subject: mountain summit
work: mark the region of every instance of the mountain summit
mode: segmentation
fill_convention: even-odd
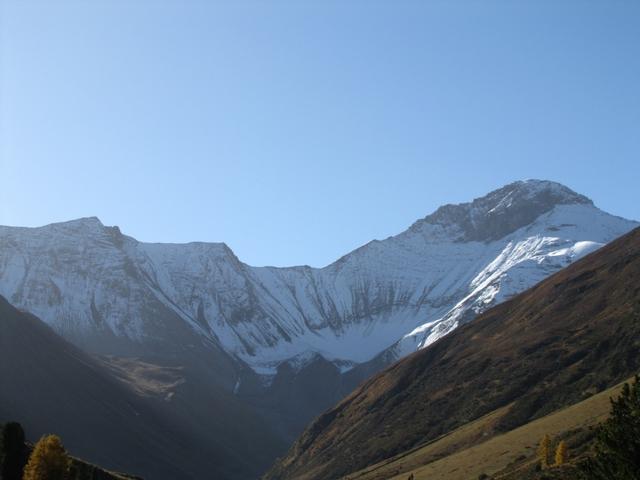
[[[565,186],[555,182],[540,180],[528,180],[514,182],[471,202],[454,205],[450,204],[441,207],[432,214],[417,222],[413,228],[418,228],[422,224],[437,225],[446,228],[454,227],[459,230],[457,241],[490,241],[499,239],[529,224],[541,215],[560,205],[594,205],[590,199],[577,193]]]

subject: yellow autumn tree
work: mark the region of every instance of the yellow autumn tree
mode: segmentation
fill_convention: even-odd
[[[549,458],[551,450],[551,439],[549,435],[545,434],[541,440],[538,449],[538,455],[542,469],[549,467]]]
[[[52,435],[45,435],[37,442],[26,466],[24,471],[23,480],[64,480],[68,475],[70,464],[70,459],[63,446],[59,437]]]
[[[568,455],[568,449],[565,441],[560,441],[556,449],[555,456],[555,465],[562,465],[566,463]]]

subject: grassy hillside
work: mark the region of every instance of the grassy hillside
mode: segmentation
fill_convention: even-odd
[[[640,370],[640,246],[640,229],[636,229],[510,300],[486,312],[473,322],[460,328],[427,348],[407,357],[365,383],[339,404],[319,417],[305,431],[283,459],[278,462],[266,476],[269,480],[292,479],[339,478],[434,440],[497,410],[509,407],[491,423],[489,435],[506,432],[587,398],[626,379]]]
[[[434,441],[385,461],[344,477],[344,480],[406,480],[411,473],[416,480],[461,480],[476,479],[484,473],[497,480],[525,479],[531,472],[536,472],[538,463],[536,452],[540,439],[546,434],[566,440],[570,447],[570,460],[574,460],[583,452],[591,433],[589,428],[603,421],[609,414],[611,397],[617,396],[621,388],[619,384],[578,403],[535,420],[506,433],[489,437],[493,424],[512,407],[503,408],[461,427]]]

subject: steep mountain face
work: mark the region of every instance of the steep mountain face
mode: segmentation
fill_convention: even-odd
[[[343,372],[383,357],[390,361],[425,346],[493,305],[512,296],[634,227],[635,223],[601,212],[590,200],[555,182],[530,181],[513,183],[468,204],[444,206],[399,235],[365,245],[326,267],[256,268],[240,262],[225,244],[192,243],[183,245],[143,243],[121,234],[117,227],[105,227],[95,217],[37,228],[0,227],[0,292],[14,304],[39,316],[65,337],[94,353],[176,356],[202,349],[216,354],[216,370],[220,383],[241,393],[244,364],[259,375],[274,377],[282,364],[296,371],[321,357]]]
[[[158,375],[179,371],[179,379],[168,378],[176,388],[157,387],[152,409],[182,432],[176,441],[209,445],[212,449],[192,458],[193,472],[211,471],[211,459],[225,471],[221,478],[250,478],[265,468],[302,430],[308,421],[343,398],[365,379],[399,358],[430,344],[492,306],[507,299],[633,228],[636,223],[600,211],[590,200],[555,182],[528,181],[511,184],[470,203],[444,206],[400,234],[381,241],[373,241],[324,268],[296,267],[251,267],[241,262],[226,245],[212,243],[160,244],[144,243],[122,234],[117,227],[107,227],[94,217],[35,228],[0,227],[0,293],[20,309],[34,313],[68,341],[103,359],[109,372],[144,396]],[[38,392],[24,390],[27,399]],[[136,372],[147,372],[139,379]]]
[[[62,436],[66,446],[73,454],[110,469],[130,472],[154,479],[233,478],[256,478],[283,446],[251,409],[202,376],[195,378],[188,372],[130,361],[125,367],[130,377],[138,375],[135,370],[145,368],[149,371],[135,382],[120,381],[108,366],[59,337],[53,330],[34,316],[17,310],[0,296],[0,421],[16,420],[24,425],[31,441],[36,441],[42,434],[54,432]],[[129,387],[134,384],[147,386],[144,392]]]
[[[306,430],[284,458],[268,473],[267,479],[336,479],[438,437],[490,412],[506,409],[494,427],[495,431],[506,431],[559,408],[576,402],[637,373],[640,368],[640,266],[640,228],[635,230],[539,283],[534,287],[480,315],[476,320],[395,364],[365,383],[335,407],[318,417]]]

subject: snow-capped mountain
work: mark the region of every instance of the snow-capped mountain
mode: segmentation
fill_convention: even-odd
[[[173,352],[188,349],[198,342],[219,347],[260,374],[273,374],[277,366],[285,361],[297,368],[319,354],[344,371],[385,351],[399,357],[430,343],[491,306],[527,288],[589,252],[634,228],[639,224],[602,212],[587,198],[553,182],[532,180],[510,184],[470,203],[444,206],[398,235],[380,241],[374,240],[324,268],[296,267],[252,267],[242,263],[224,243],[145,244],[122,234],[117,227],[106,227],[96,218],[88,218],[36,228],[0,227],[0,293],[18,307],[34,313],[67,338],[94,352],[111,353],[161,347]]]

